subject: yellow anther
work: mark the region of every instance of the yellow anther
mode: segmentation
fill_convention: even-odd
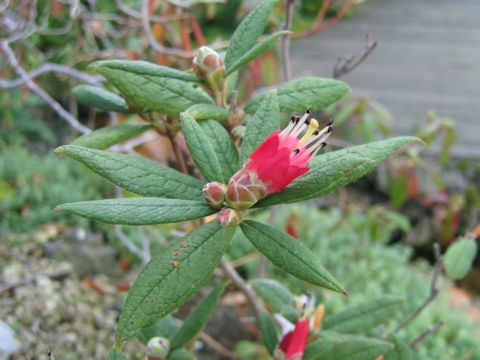
[[[319,127],[319,125],[316,119],[311,119],[308,130],[307,131],[304,135],[298,142],[296,145],[296,147],[297,147],[307,140],[308,139],[309,139],[316,129],[317,130]]]

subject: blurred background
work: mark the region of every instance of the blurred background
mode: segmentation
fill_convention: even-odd
[[[54,155],[52,150],[94,129],[131,120],[136,116],[104,111],[84,105],[71,90],[82,83],[116,91],[104,78],[86,68],[91,61],[102,59],[144,60],[188,71],[196,49],[204,44],[222,52],[237,24],[259,1],[127,0],[5,0],[0,7],[0,359],[48,359],[47,348],[59,359],[104,358],[111,346],[122,297],[143,264],[162,249],[184,229],[177,224],[142,227],[112,226],[52,211],[60,203],[115,197],[120,190],[76,162]],[[439,243],[443,252],[459,237],[467,234],[474,239],[480,235],[480,151],[478,114],[480,110],[480,3],[475,0],[367,0],[299,0],[278,2],[265,33],[285,28],[285,14],[290,11],[292,39],[287,60],[279,43],[247,66],[235,80],[239,106],[255,95],[286,80],[306,75],[339,78],[351,85],[351,94],[316,116],[334,119],[335,131],[327,151],[399,135],[421,136],[426,146],[414,146],[391,157],[374,172],[351,185],[316,202],[282,208],[274,223],[318,251],[327,268],[349,287],[350,299],[323,299],[333,314],[347,302],[361,301],[373,293],[409,293],[407,309],[414,309],[428,294],[434,243]],[[400,335],[411,339],[436,321],[445,320],[447,325],[419,345],[418,352],[422,358],[454,359],[480,359],[479,338],[480,261],[477,257],[467,277],[455,282],[445,280],[443,296]],[[242,358],[259,358],[252,333],[240,323],[229,298],[204,330]],[[140,154],[168,165],[174,158],[169,141],[149,132],[109,150]],[[255,251],[239,234],[228,255],[232,261],[243,259]],[[247,279],[255,277],[259,259],[238,262],[238,270]],[[205,359],[223,358],[205,338],[198,346]],[[127,344],[126,350],[133,358],[145,347],[138,341]],[[291,281],[290,290],[303,291],[297,283]],[[268,219],[270,214],[260,212],[252,216]],[[271,268],[272,276],[284,277]]]

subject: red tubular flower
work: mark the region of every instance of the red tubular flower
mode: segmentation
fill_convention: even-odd
[[[307,172],[310,159],[325,145],[325,141],[332,131],[332,120],[328,123],[326,127],[320,130],[317,120],[308,118],[311,112],[310,107],[302,117],[292,117],[288,126],[282,131],[278,130],[269,135],[266,139],[246,160],[242,169],[237,172],[229,181],[226,198],[227,203],[230,207],[243,210],[250,207],[266,195],[280,191],[296,178]]]
[[[305,316],[297,321],[294,330],[286,334],[282,339],[277,349],[276,353],[278,358],[283,358],[286,360],[301,360],[305,348],[308,335],[309,327],[309,318]]]

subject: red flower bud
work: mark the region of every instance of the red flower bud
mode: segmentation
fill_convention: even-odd
[[[197,77],[204,78],[208,76],[212,77],[216,83],[219,83],[223,78],[225,71],[225,67],[222,59],[218,53],[211,49],[205,46],[199,48],[197,56],[193,60],[193,68]]]
[[[239,225],[242,220],[243,220],[244,216],[244,212],[243,212],[228,208],[224,208],[219,212],[217,216],[217,220],[220,226],[225,227],[233,227]]]
[[[203,190],[202,188],[205,198],[206,202],[213,208],[221,208],[224,204],[226,189],[227,189],[226,185],[219,182],[211,182],[204,185]]]
[[[297,321],[294,330],[286,334],[282,339],[280,343],[275,351],[275,358],[283,359],[288,360],[302,360],[303,354],[305,348],[308,335],[309,327],[309,319],[305,316]]]

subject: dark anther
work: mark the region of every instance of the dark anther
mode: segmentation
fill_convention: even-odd
[[[306,125],[309,125],[311,120],[309,119],[308,118],[305,122]]]
[[[327,122],[327,126],[329,126],[333,124],[333,118],[330,118],[328,124]]]
[[[296,155],[301,151],[299,149],[295,149],[292,153],[294,154],[292,155]]]
[[[330,133],[333,131],[333,127],[331,126],[329,126],[327,132]]]
[[[328,144],[325,142],[324,141],[321,145],[323,146],[321,147],[324,147]]]
[[[312,111],[311,107],[308,107],[306,111],[307,114],[310,114]]]
[[[295,122],[297,125],[300,120],[300,118],[298,115],[295,119]]]
[[[294,117],[296,116],[291,116],[290,120],[293,122],[293,120],[294,122],[296,118]]]
[[[321,130],[317,129],[313,132],[313,135],[318,135],[320,131]]]

